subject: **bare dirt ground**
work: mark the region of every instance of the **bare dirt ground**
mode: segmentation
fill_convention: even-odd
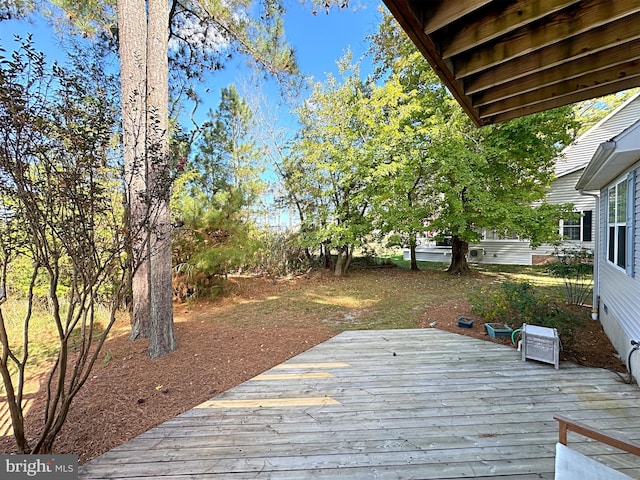
[[[108,341],[104,348],[106,355],[74,402],[72,410],[55,446],[56,453],[75,453],[83,463],[214,396],[336,335],[336,330],[320,325],[301,322],[255,328],[235,327],[205,320],[209,313],[231,302],[249,299],[253,300],[270,294],[271,287],[267,286],[261,293],[255,291],[214,302],[199,302],[191,307],[175,304],[176,333],[179,346],[177,351],[160,359],[150,360],[146,357],[146,341],[129,342],[126,333],[126,325],[120,325],[121,334]],[[565,352],[566,359],[588,365],[626,371],[597,322],[590,322],[571,352]],[[489,338],[484,330],[482,321],[477,321],[472,329],[462,329],[457,326],[458,316],[473,316],[467,301],[455,301],[431,308],[419,319],[418,326],[422,328],[438,328],[487,340],[510,344],[510,340]],[[13,439],[9,436],[0,437],[0,453],[14,452]],[[27,426],[39,420],[40,399],[36,398],[28,417]]]

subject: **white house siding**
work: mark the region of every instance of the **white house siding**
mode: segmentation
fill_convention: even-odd
[[[577,210],[589,210],[595,208],[595,200],[591,197],[580,195],[575,188],[576,184],[585,169],[581,169],[577,171],[557,179],[553,182],[551,188],[546,196],[547,202],[552,204],[573,203]]]
[[[529,265],[532,263],[531,250],[528,242],[513,240],[496,240],[494,241],[483,241],[478,245],[470,245],[469,249],[476,248],[481,248],[485,251],[481,258],[467,256],[470,263],[496,264],[506,264]],[[416,247],[416,258],[418,261],[441,262],[451,262],[451,247],[429,246]],[[410,251],[405,249],[402,256],[406,260],[410,260]]]
[[[566,147],[556,162],[555,167],[556,177],[560,178],[568,173],[585,167],[592,157],[597,148],[600,144],[609,140],[634,123],[640,118],[640,92],[629,99],[591,128],[580,136],[570,145]]]
[[[532,265],[532,252],[529,241],[507,240],[482,240],[478,246],[484,249],[484,254],[482,258],[478,263],[493,264],[505,264],[528,265]],[[472,248],[476,245],[473,245],[469,248]]]
[[[640,166],[636,166],[635,171],[636,176],[635,189],[635,194],[634,227],[634,278],[637,286],[640,288]],[[640,329],[640,309],[636,309],[635,322],[637,328]],[[640,295],[636,295],[636,300],[640,303]]]
[[[416,261],[437,262],[451,262],[451,247],[427,246],[422,246],[420,247],[416,247]],[[410,250],[405,249],[403,252],[403,259],[409,261],[411,258]]]
[[[583,195],[576,191],[575,186],[584,169],[580,169],[557,179],[553,182],[546,199],[548,203],[555,204],[572,203],[576,211],[592,211],[592,238],[596,235],[595,230],[595,218],[596,210],[594,196]],[[569,249],[584,248],[593,250],[595,243],[593,240],[589,242],[566,240],[557,249]],[[552,255],[556,250],[556,246],[545,244],[530,252],[534,255]]]
[[[624,272],[617,270],[608,263],[605,258],[601,264],[600,272],[601,277],[606,277],[605,281],[601,282],[599,311],[600,319],[604,330],[619,354],[624,357],[625,353],[630,351],[631,347],[630,340],[640,341],[640,330],[636,321],[640,307],[640,287],[637,282],[629,282]],[[637,359],[638,363],[634,366],[633,370],[636,376],[640,373],[640,359]]]
[[[600,320],[604,329],[617,351],[625,362],[631,349],[630,340],[640,341],[640,186],[640,182],[636,181],[635,196],[635,244],[634,255],[635,277],[629,277],[625,272],[608,262],[606,237],[607,233],[605,189],[600,197],[600,213],[603,220],[599,233],[598,263],[599,269],[598,281],[600,298],[599,305]],[[632,372],[636,378],[640,378],[640,351],[632,355],[631,362]],[[640,169],[636,168],[636,174],[640,176]]]

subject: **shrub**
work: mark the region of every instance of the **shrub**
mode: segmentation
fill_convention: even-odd
[[[524,323],[552,328],[556,328],[563,342],[568,345],[574,341],[574,332],[583,326],[583,319],[567,306],[558,302],[554,299],[546,297],[537,292],[534,286],[526,282],[503,282],[498,289],[472,296],[469,299],[472,306],[472,311],[487,321],[505,323],[514,329],[521,328]]]
[[[252,260],[248,267],[256,273],[269,277],[274,278],[282,276],[300,274],[316,266],[317,266],[317,259],[314,259],[309,250],[302,247],[299,232],[289,231],[275,231],[264,229],[257,232],[259,241],[261,246],[256,251]]]
[[[0,122],[3,142],[0,151],[0,333],[0,373],[3,385],[3,403],[9,413],[16,447],[22,453],[50,453],[77,394],[88,379],[117,314],[117,300],[124,291],[126,274],[122,264],[128,248],[122,221],[121,169],[113,140],[118,127],[115,77],[106,75],[99,56],[89,49],[73,55],[68,66],[57,65],[48,66],[43,55],[35,51],[30,38],[24,41],[15,38],[21,46],[6,60],[0,50]],[[54,354],[55,361],[47,365],[40,388],[46,398],[46,407],[39,423],[25,422],[25,383],[27,378],[39,373],[35,361]]]
[[[579,305],[583,305],[588,298],[593,286],[593,253],[585,249],[580,249],[576,250],[564,250],[558,255],[556,260],[546,265],[546,270],[552,275],[556,277],[561,277],[564,279],[566,300],[569,304]]]

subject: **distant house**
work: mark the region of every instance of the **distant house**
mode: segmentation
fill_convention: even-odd
[[[547,202],[555,204],[566,203],[573,203],[575,211],[582,214],[581,220],[565,221],[560,221],[559,232],[565,239],[560,248],[572,249],[579,248],[594,249],[594,221],[595,197],[588,195],[584,195],[576,191],[575,186],[599,145],[611,138],[634,123],[640,116],[640,92],[633,96],[579,137],[561,153],[555,164],[555,171],[556,179],[552,184],[549,192],[546,197]],[[554,247],[546,245],[531,252],[532,256],[539,255],[548,255],[553,253]]]
[[[581,194],[575,188],[576,183],[584,171],[598,146],[629,126],[640,117],[640,91],[580,136],[560,154],[555,164],[555,178],[546,197],[547,202],[555,204],[572,203],[576,211],[582,214],[581,220],[564,220],[560,222],[559,232],[565,239],[558,249],[594,248],[594,221],[595,197]],[[530,265],[536,262],[536,257],[545,257],[554,253],[557,247],[550,245],[542,245],[535,249],[531,249],[529,241],[521,240],[516,237],[502,238],[492,231],[483,231],[483,239],[479,244],[470,246],[468,258],[470,262],[498,264],[511,264]],[[427,240],[416,251],[418,260],[429,261],[449,261],[451,252],[449,247],[437,245]],[[408,259],[410,254],[407,250],[404,256]]]
[[[631,369],[637,379],[640,371],[640,354],[628,355],[632,348],[631,341],[640,341],[640,190],[639,182],[640,171],[640,120],[599,146],[577,183],[576,190],[591,191],[598,195],[596,222],[596,253],[594,261],[594,306],[605,331],[623,359],[631,358]]]

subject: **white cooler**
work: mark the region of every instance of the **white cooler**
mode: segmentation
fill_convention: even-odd
[[[523,361],[530,359],[552,364],[558,369],[559,367],[559,361],[560,343],[557,331],[555,328],[542,327],[533,325],[523,324],[522,329],[522,343],[521,348]]]

